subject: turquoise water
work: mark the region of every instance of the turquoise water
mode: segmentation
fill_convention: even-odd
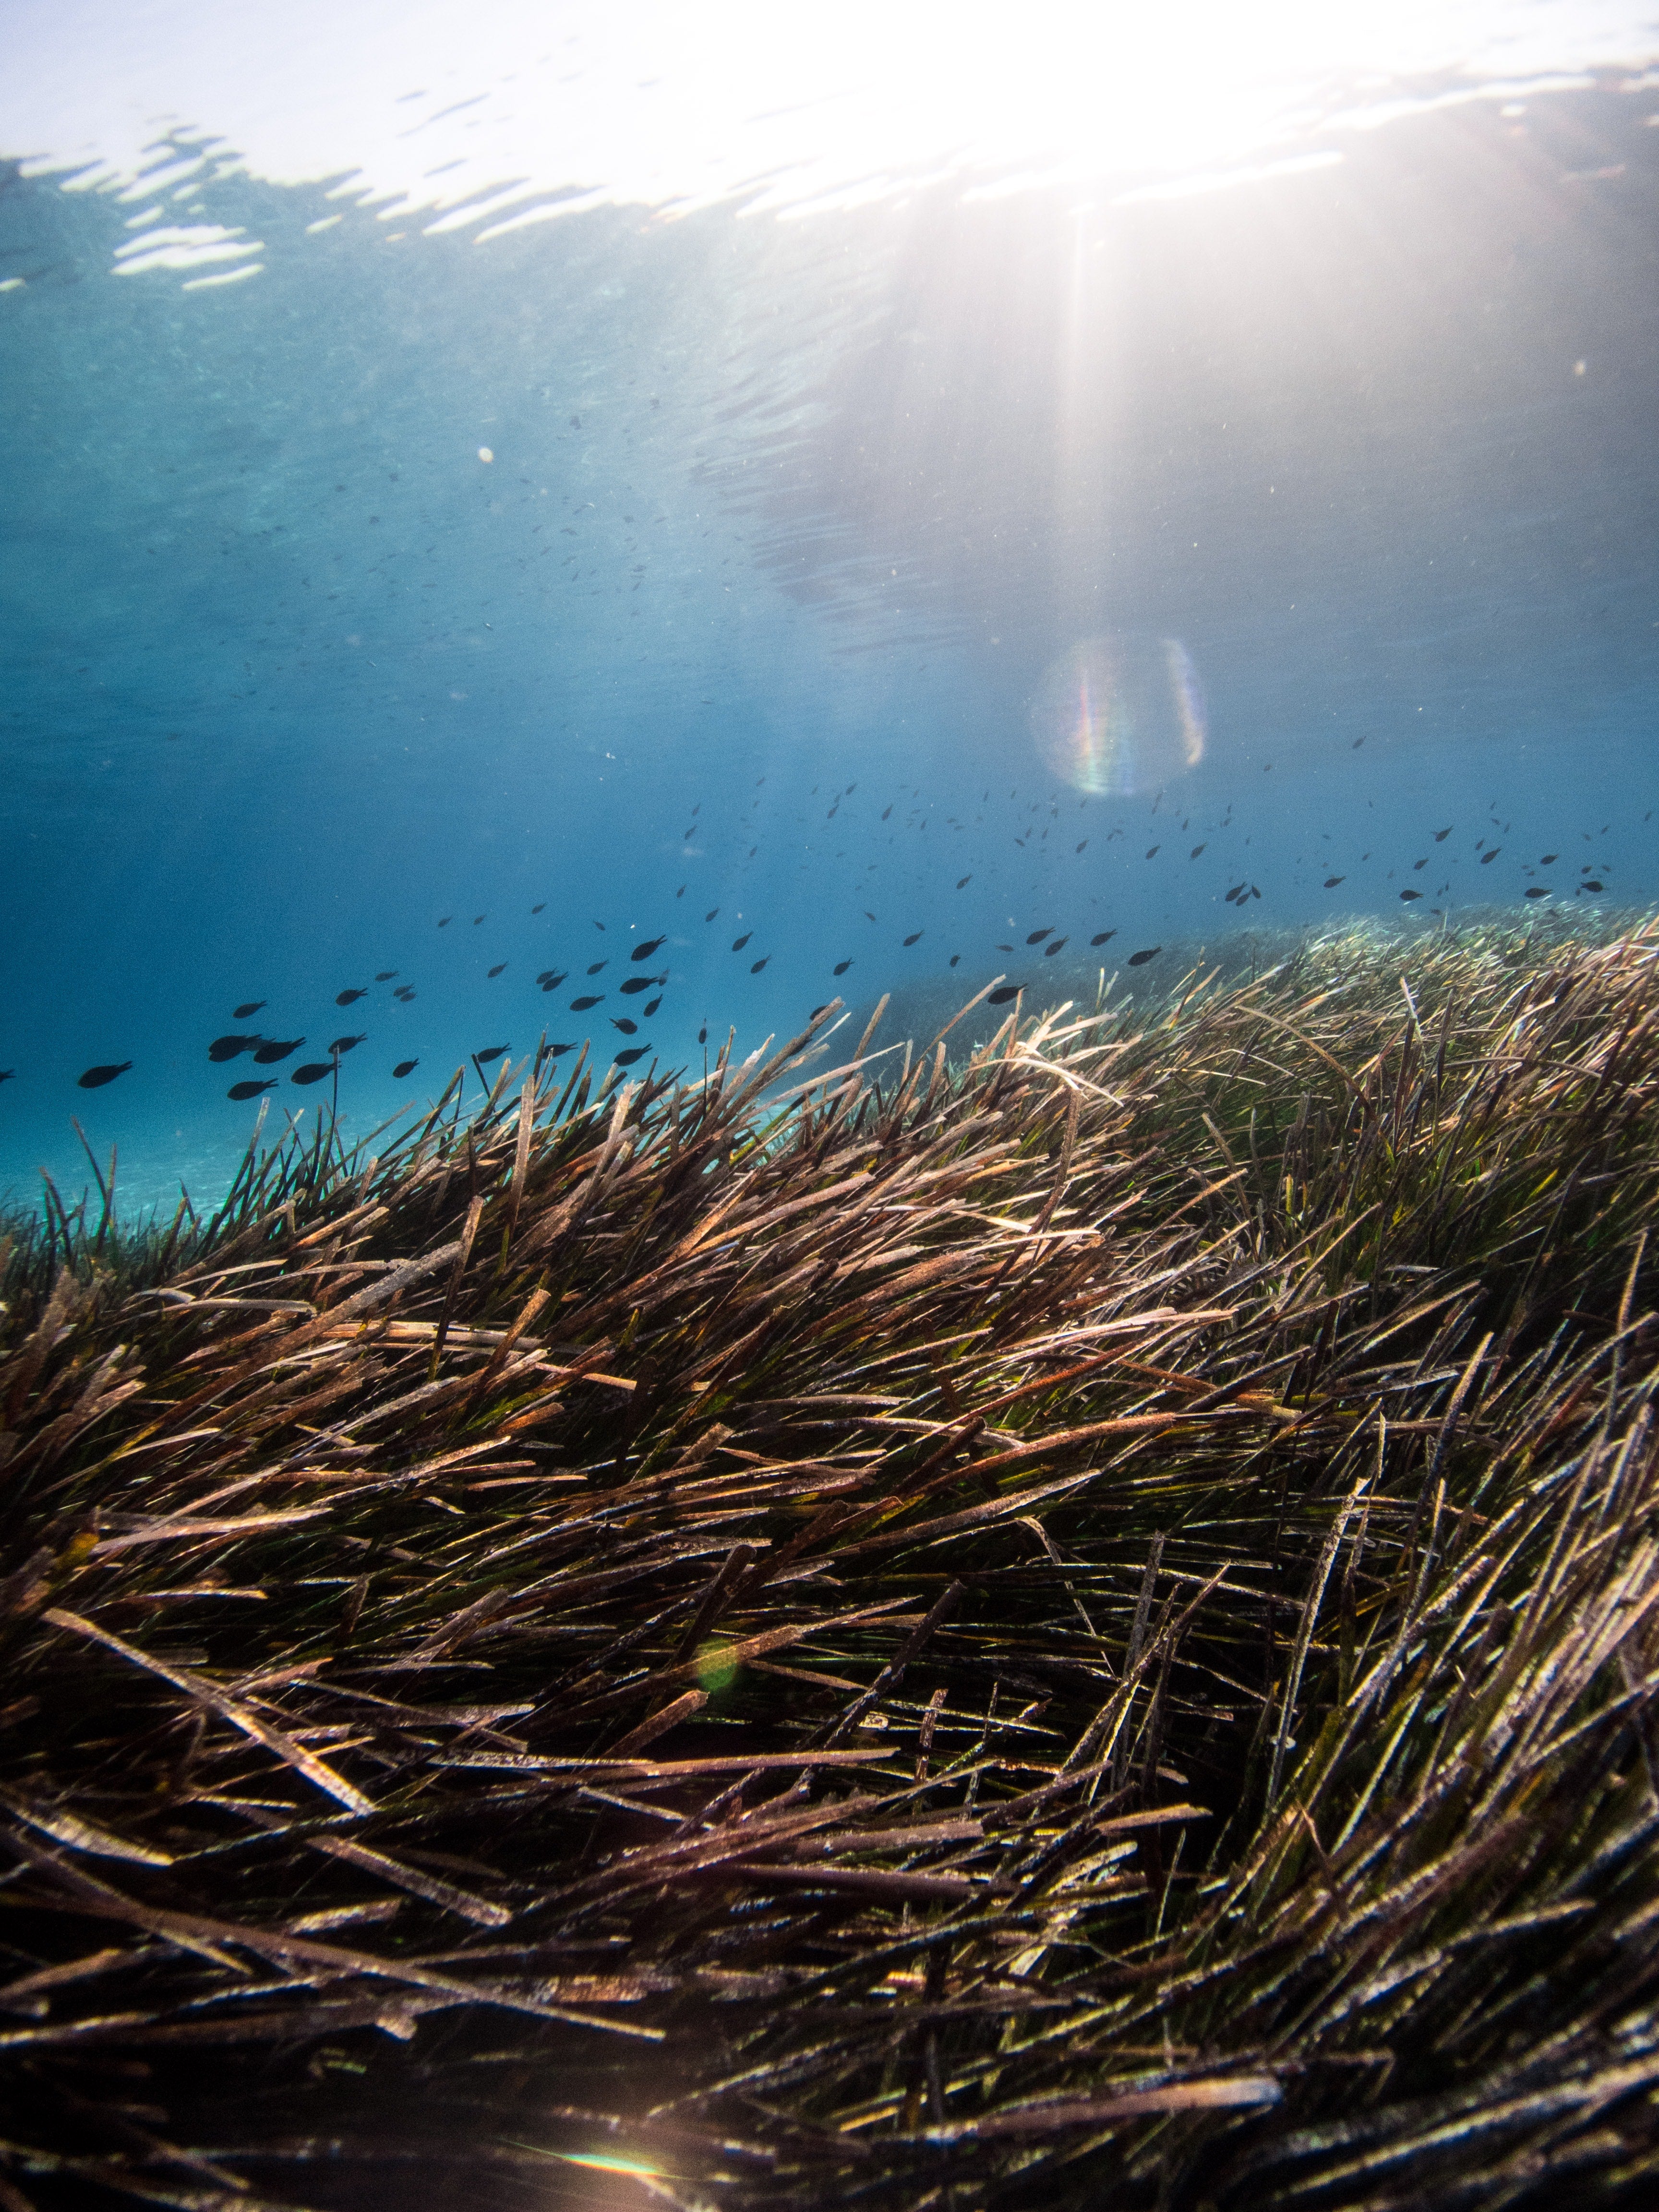
[[[1632,64],[1526,85],[1446,76],[1370,88],[1371,128],[1307,125],[1287,153],[1183,191],[1137,172],[1090,179],[930,167],[815,207],[758,205],[747,188],[667,207],[584,191],[567,212],[479,240],[480,216],[436,229],[336,171],[277,182],[197,115],[157,126],[139,168],[79,167],[8,122],[0,191],[0,606],[3,611],[0,1194],[31,1205],[42,1164],[76,1191],[87,1177],[72,1115],[137,1206],[220,1188],[260,1109],[231,1085],[270,1081],[268,1131],[335,1093],[351,1133],[437,1091],[475,1053],[553,1042],[696,1071],[731,1030],[741,1055],[830,998],[921,1005],[1006,977],[1035,1000],[1152,983],[1198,945],[1376,915],[1422,929],[1476,909],[1638,909],[1658,901],[1659,89]],[[283,1061],[209,1059],[218,1037],[305,1040]]]

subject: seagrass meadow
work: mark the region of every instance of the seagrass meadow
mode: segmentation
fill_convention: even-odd
[[[218,1213],[123,1236],[96,1195],[20,1227],[6,1260],[0,1437],[0,2205],[337,2208],[665,2204],[690,2208],[1290,2208],[1650,2204],[1659,2186],[1659,1357],[1651,1232],[1659,1196],[1659,926],[1597,941],[1496,922],[1415,940],[1366,930],[1315,941],[1255,980],[1191,977],[1154,1007],[1094,1001],[992,1028],[982,1010],[883,1058],[830,1011],[773,1058],[627,1085],[522,1064],[468,1117],[455,1097],[348,1157],[329,1122],[251,1154]]]

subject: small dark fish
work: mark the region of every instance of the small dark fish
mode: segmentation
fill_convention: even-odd
[[[580,995],[571,1002],[573,1011],[585,1011],[601,1002],[604,994]]]
[[[1008,953],[1012,953],[1015,949],[1012,945],[999,943],[995,949]]]
[[[393,1073],[394,1079],[402,1080],[406,1079],[418,1065],[417,1060],[407,1060],[398,1063],[394,1066]]]
[[[648,1044],[644,1047],[635,1047],[621,1052],[615,1055],[616,1065],[632,1066],[651,1048]]]
[[[489,979],[493,979],[504,971],[507,963],[502,963],[491,967],[487,972]]]
[[[904,946],[908,948],[920,940],[925,932],[920,930],[906,937],[902,941]]]
[[[1412,865],[1414,872],[1419,872],[1426,866],[1429,856],[1425,856]]]
[[[656,979],[649,975],[628,978],[620,988],[622,995],[636,995],[653,988]]]
[[[1097,934],[1090,939],[1091,947],[1097,947],[1104,944],[1116,933],[1116,930],[1109,930]]]
[[[1026,940],[1027,945],[1035,945],[1041,943],[1047,938],[1054,933],[1051,927],[1038,929],[1030,933]]]
[[[1407,889],[1401,890],[1399,896],[1401,902],[1410,902],[1419,899],[1423,895],[1415,890]]]
[[[1332,875],[1325,879],[1323,887],[1327,889],[1334,888],[1346,879],[1341,875]]]
[[[631,1036],[637,1033],[638,1024],[630,1018],[612,1018],[614,1026],[626,1035]]]
[[[252,1015],[264,1007],[268,1002],[261,1000],[252,1002],[245,1002],[234,1009],[233,1018],[239,1019],[251,1018]]]
[[[608,960],[603,959],[589,965],[586,972],[590,976],[599,974],[608,963]]]
[[[1086,838],[1079,842],[1075,848],[1075,853],[1080,854],[1090,841]]]
[[[1161,945],[1139,951],[1130,956],[1128,964],[1133,967],[1137,967],[1146,963],[1158,956],[1162,949]]]
[[[753,975],[760,973],[769,963],[770,956],[764,956],[751,965],[750,972]]]
[[[1226,902],[1231,902],[1237,901],[1248,896],[1248,884],[1242,883],[1232,888],[1224,895]]]
[[[848,958],[836,964],[833,969],[833,974],[837,977],[846,973],[854,963],[852,959]]]
[[[630,955],[630,959],[635,962],[642,961],[651,957],[666,940],[665,935],[661,935],[646,941],[634,948]]]
[[[276,1079],[269,1079],[264,1081],[247,1080],[237,1083],[228,1091],[227,1097],[233,1101],[240,1102],[247,1100],[276,1086]]]
[[[413,987],[403,986],[392,995],[401,1002],[406,1005],[413,1000],[418,994]]]
[[[547,1057],[556,1060],[574,1048],[574,1042],[553,1042],[546,1047]]]
[[[511,1048],[509,1045],[504,1045],[483,1048],[472,1056],[481,1065],[491,1063],[506,1055]]]
[[[374,979],[376,982],[383,982],[393,980],[397,977],[398,971],[378,971]]]
[[[873,913],[867,909],[865,909],[866,917],[870,920],[872,923],[876,922],[878,919]]]
[[[1260,900],[1262,896],[1258,887],[1252,884],[1249,895],[1254,899]]]
[[[1352,741],[1351,749],[1355,750],[1360,749],[1366,740],[1363,736]]]
[[[1585,881],[1580,887],[1583,890],[1593,893],[1601,893],[1604,890],[1604,884],[1600,880],[1592,878]]]
[[[1534,899],[1550,896],[1551,892],[1548,887],[1541,886],[1533,886],[1527,889],[1524,895],[1528,899]]]
[[[733,941],[731,950],[734,952],[739,951],[745,947],[752,936],[753,932],[746,932]]]
[[[1448,825],[1445,829],[1433,833],[1434,842],[1442,842],[1449,836],[1451,830],[1455,825]]]
[[[1494,848],[1483,854],[1481,857],[1481,865],[1487,865],[1498,857],[1502,849]]]
[[[1153,859],[1161,849],[1161,846],[1156,844],[1152,848],[1148,849],[1146,855],[1147,860]]]
[[[0,1083],[14,1078],[15,1074],[15,1069],[0,1070]]]
[[[367,994],[365,989],[349,989],[337,994],[335,1002],[337,1006],[343,1007],[349,1006]]]
[[[890,817],[892,811],[892,807],[890,804],[883,812],[880,818],[884,821]]]
[[[440,928],[448,926],[453,919],[452,915],[447,915],[440,919],[437,925]]]
[[[697,1042],[701,1044],[707,1044],[707,1028],[705,1024],[700,1028]]]
[[[258,1045],[263,1041],[256,1035],[245,1036],[228,1035],[215,1040],[209,1048],[208,1055],[211,1061],[221,1064]]]
[[[343,1036],[332,1041],[329,1048],[331,1053],[337,1055],[354,1048],[356,1044],[366,1040],[366,1032],[361,1035]]]
[[[296,1085],[307,1085],[325,1079],[336,1072],[337,1065],[335,1061],[304,1064],[292,1073],[290,1080]]]
[[[972,880],[971,872],[957,880],[955,888],[959,890],[969,884]]]
[[[1052,957],[1059,952],[1068,941],[1067,937],[1060,937],[1054,939],[1044,947],[1044,957]]]
[[[714,909],[709,910],[705,916],[705,922],[708,923],[717,918],[720,909],[718,906]]]
[[[473,926],[480,926],[487,917],[483,914],[474,918]]]
[[[647,1003],[642,1010],[642,1017],[647,1019],[653,1018],[662,1002],[660,994]]]
[[[1541,856],[1540,866],[1547,866],[1554,864],[1559,858],[1558,854],[1553,853]]]
[[[687,885],[683,884],[677,890],[675,896],[677,899],[684,896]]]
[[[948,965],[951,968],[955,968],[959,963],[961,955],[955,955],[951,957]]]
[[[603,933],[605,932],[605,926],[604,922],[596,919],[593,922],[593,927]]]
[[[1021,986],[1006,986],[988,994],[987,1003],[994,1006],[1001,1006],[1010,1003],[1018,996]]]
[[[306,1039],[302,1036],[290,1041],[277,1041],[267,1042],[254,1051],[253,1057],[257,1064],[274,1064],[289,1056],[303,1044]]]
[[[809,1021],[816,1021],[818,1017],[829,1010],[829,1001],[816,1006],[811,1010],[809,1015]]]
[[[1193,848],[1189,855],[1189,860],[1195,860],[1206,848],[1206,843],[1201,843]]]
[[[534,904],[531,909],[532,915],[544,911],[546,902]]]

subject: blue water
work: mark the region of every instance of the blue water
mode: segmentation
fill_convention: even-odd
[[[702,1070],[701,1030],[745,1054],[838,992],[860,1012],[890,990],[895,1013],[1007,975],[1037,1001],[1092,989],[1100,967],[1139,989],[1197,946],[1375,916],[1425,929],[1474,909],[1640,909],[1658,901],[1659,94],[1596,79],[1437,106],[1433,85],[1331,161],[1191,197],[965,191],[960,177],[797,220],[717,204],[679,218],[604,204],[490,241],[397,227],[331,179],[279,186],[165,132],[151,156],[189,217],[260,244],[257,274],[197,289],[166,267],[117,274],[147,200],[56,168],[0,175],[0,608],[3,614],[0,1195],[32,1205],[42,1165],[76,1191],[87,1177],[74,1115],[135,1208],[221,1188],[259,1108],[226,1097],[233,1081],[273,1079],[268,1129],[331,1094],[289,1080],[343,1035],[338,1100],[350,1134],[434,1094],[481,1048],[556,1041]],[[274,1066],[207,1059],[213,1038],[242,1031],[306,1044]],[[657,1011],[630,1036],[612,1026],[652,1001],[620,981],[665,973]],[[131,1060],[106,1087],[79,1088],[84,1069]]]

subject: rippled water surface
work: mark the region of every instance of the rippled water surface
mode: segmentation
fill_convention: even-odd
[[[237,10],[17,9],[22,56],[0,103],[0,600],[3,611],[0,1192],[32,1205],[41,1164],[77,1192],[86,1174],[71,1116],[137,1203],[217,1191],[267,1102],[267,1131],[334,1097],[355,1135],[465,1069],[469,1095],[539,1041],[696,1069],[731,1029],[743,1054],[831,997],[927,1009],[1004,977],[1035,1000],[1153,985],[1205,949],[1370,916],[1426,929],[1477,908],[1605,913],[1656,902],[1656,675],[1659,673],[1659,38],[1617,10],[1440,10],[1422,48],[1326,52],[1292,16],[1256,51],[1147,50],[1130,16],[1044,15],[1021,46],[1008,12],[914,16],[884,48],[873,11],[769,47],[763,16],[611,12],[299,8],[258,48]]]

